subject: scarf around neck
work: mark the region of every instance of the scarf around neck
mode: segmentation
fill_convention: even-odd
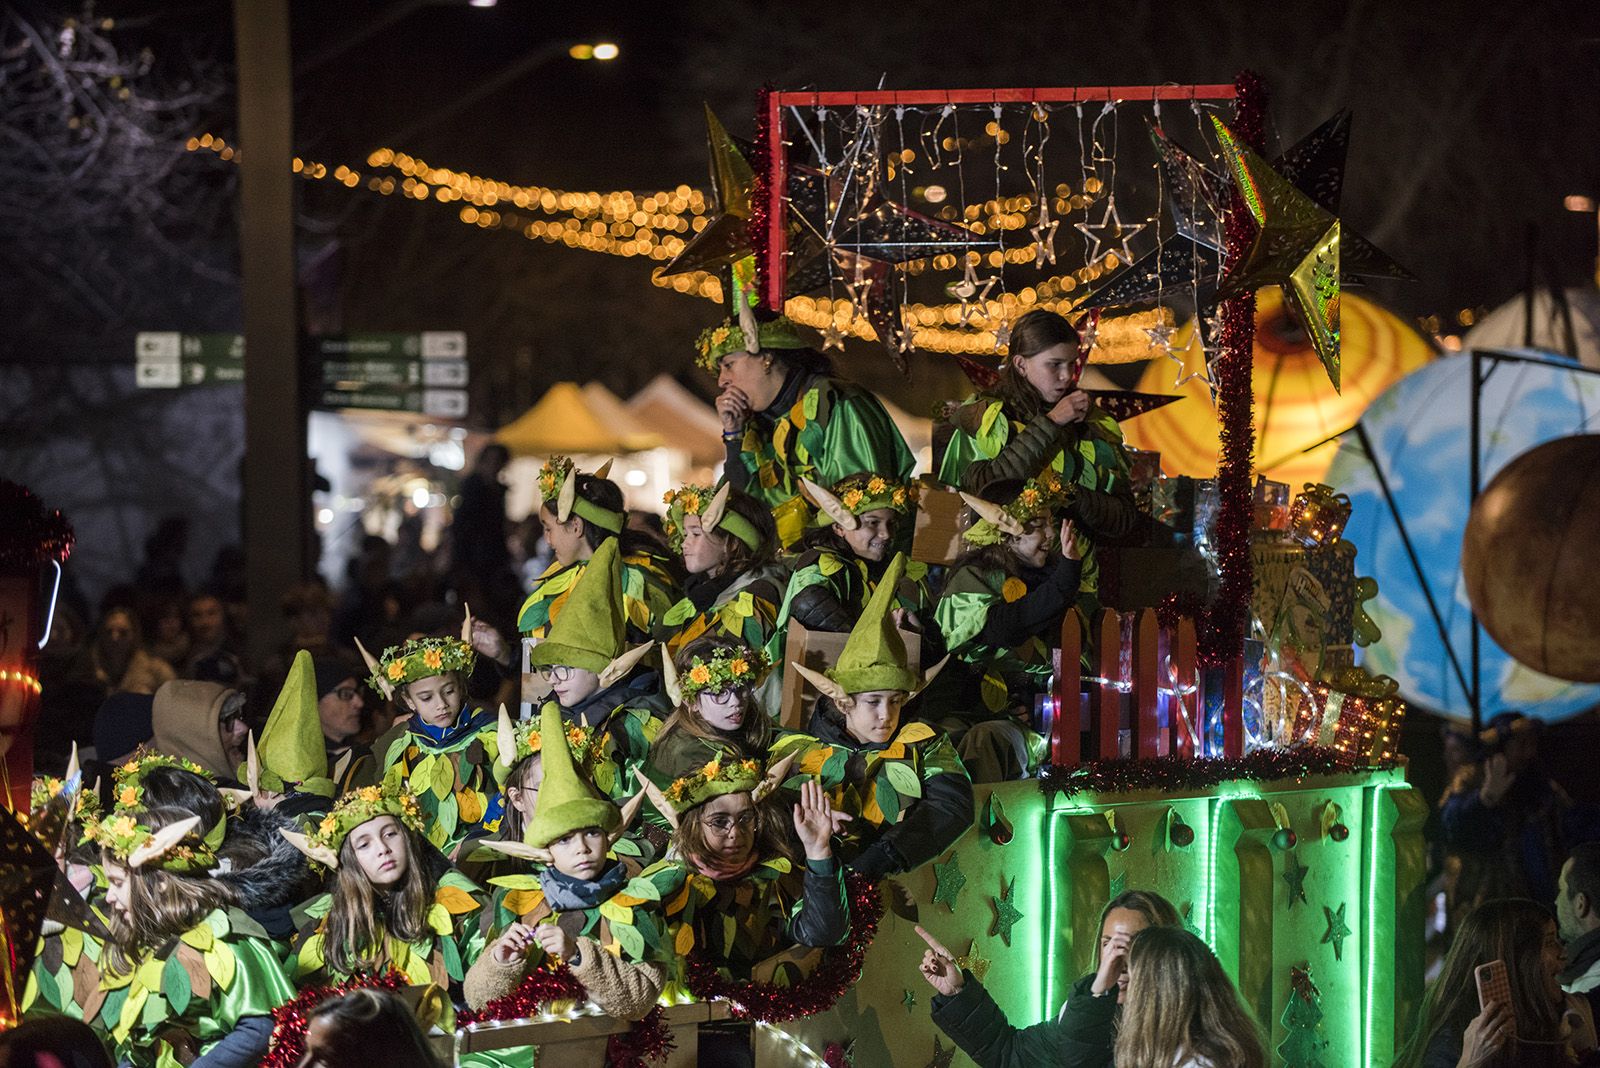
[[[426,743],[426,748],[445,749],[453,746],[495,722],[495,718],[485,707],[460,712],[454,724],[448,727],[434,727],[424,722],[418,714],[413,714],[407,722],[407,730]]]
[[[621,861],[613,860],[596,880],[587,880],[564,874],[551,865],[543,868],[538,877],[547,902],[552,910],[558,912],[595,908],[611,898],[626,884],[629,877]]]

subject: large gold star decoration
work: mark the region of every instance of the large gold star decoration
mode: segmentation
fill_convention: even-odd
[[[992,961],[982,956],[979,950],[977,940],[973,939],[966,954],[955,959],[958,967],[970,972],[980,983],[984,980],[991,965]]]
[[[1223,298],[1274,283],[1282,287],[1286,299],[1295,309],[1336,391],[1340,386],[1340,221],[1292,184],[1213,116],[1223,160],[1259,229],[1256,238],[1239,262],[1230,264],[1218,295]]]
[[[711,166],[711,179],[716,201],[716,211],[704,227],[661,272],[664,277],[695,271],[710,271],[729,266],[753,253],[748,231],[752,210],[751,203],[755,180],[753,170],[745,154],[707,105],[706,109],[707,143]]]

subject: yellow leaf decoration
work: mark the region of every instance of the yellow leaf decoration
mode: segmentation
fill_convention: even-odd
[[[1026,583],[1015,577],[1008,577],[1002,585],[1001,593],[1003,600],[1007,603],[1012,603],[1024,597],[1028,592]]]
[[[215,936],[208,924],[202,924],[183,933],[180,937],[185,944],[203,952],[212,948],[215,941]]]
[[[235,958],[231,949],[224,944],[216,944],[204,953],[207,968],[219,987],[225,990],[231,986],[235,975]]]
[[[913,723],[907,725],[896,734],[895,741],[899,743],[909,745],[935,737],[937,733],[934,728],[924,723]]]
[[[470,894],[458,887],[450,886],[441,886],[436,889],[434,899],[436,904],[443,906],[449,914],[456,915],[470,913],[479,907],[477,900]]]
[[[459,818],[464,823],[477,823],[483,816],[485,809],[484,798],[474,790],[464,788],[456,791]]]
[[[691,924],[680,924],[677,930],[674,946],[676,953],[681,957],[686,956],[694,949],[695,937]]]
[[[449,911],[442,905],[437,903],[429,908],[426,918],[428,926],[441,937],[448,936],[452,930],[452,924]]]
[[[516,915],[523,916],[532,912],[543,902],[544,896],[541,890],[519,890],[512,890],[504,896],[503,904],[506,909]]]

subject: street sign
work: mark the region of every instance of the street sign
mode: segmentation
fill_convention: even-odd
[[[136,336],[136,386],[143,388],[174,388],[243,382],[244,376],[244,340],[242,335],[229,333],[188,334],[178,332],[139,332]]]
[[[365,333],[316,338],[311,341],[321,368],[320,408],[360,408],[415,412],[440,418],[465,418],[468,407],[467,341],[463,331],[429,331],[418,333]]]

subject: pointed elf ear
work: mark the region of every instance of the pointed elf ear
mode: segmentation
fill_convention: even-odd
[[[153,861],[157,861],[200,824],[200,817],[192,816],[154,832],[144,843],[132,850],[128,858],[128,864],[130,868],[138,869]]]
[[[806,667],[797,662],[791,662],[791,666],[820,693],[828,697],[837,704],[841,704],[848,698],[848,694],[842,686],[822,673]]]
[[[796,757],[797,753],[790,753],[776,764],[771,766],[761,783],[756,786],[751,795],[754,802],[759,803],[772,794],[785,780]]]
[[[703,530],[710,532],[718,527],[726,511],[731,490],[731,483],[725,481],[713,496],[711,500],[701,515],[701,522]]]
[[[608,837],[608,844],[613,845],[623,837],[641,810],[646,797],[646,791],[642,789],[620,807],[621,821],[616,831]]]
[[[603,690],[625,677],[654,646],[653,640],[625,652],[613,659],[599,675],[599,685]]]
[[[947,654],[925,674],[920,684],[914,692],[908,696],[908,701],[924,691],[935,679],[950,661],[951,654]]]
[[[366,649],[360,639],[356,637],[354,642],[372,676],[378,680],[378,687],[386,699],[394,700],[394,687],[382,674],[380,665],[376,658]]]
[[[496,760],[508,771],[515,763],[516,744],[514,728],[505,705],[503,701],[499,707],[496,734],[498,754]]]
[[[753,355],[759,352],[759,326],[748,300],[744,298],[742,294],[735,293],[734,298],[738,305],[738,317],[741,330],[744,336],[746,352]]]
[[[613,465],[613,459],[607,459],[594,473],[594,477],[603,480],[608,479]]]
[[[338,869],[338,856],[325,845],[313,843],[308,836],[300,832],[280,828],[281,836],[309,859],[331,870]]]
[[[473,617],[470,610],[470,605],[463,601],[464,617],[461,632],[461,640],[470,644],[472,638],[473,622]]]
[[[1023,525],[1002,507],[990,501],[962,492],[960,496],[967,505],[981,520],[988,521],[1008,536],[1021,536],[1024,532]]]
[[[860,525],[859,518],[848,510],[840,499],[829,490],[810,480],[802,477],[800,481],[806,493],[831,520],[847,530],[854,530]]]
[[[658,811],[674,830],[678,829],[679,822],[677,813],[673,806],[658,786],[646,777],[641,769],[636,769],[635,774],[642,787],[645,794]]]
[[[565,523],[571,518],[572,512],[576,499],[576,479],[578,474],[575,465],[569,469],[559,492],[555,511],[558,522]]]
[[[251,794],[252,798],[260,791],[260,762],[253,731],[249,731],[247,737],[246,785]]]
[[[661,647],[662,673],[663,689],[674,709],[681,706],[684,700],[675,663],[670,651],[664,643]]]
[[[486,839],[481,842],[484,847],[512,857],[546,865],[551,864],[553,860],[551,852],[546,848],[535,847],[519,841]]]
[[[74,741],[71,746],[71,750],[63,781],[69,782],[80,773],[80,767],[77,743]]]

